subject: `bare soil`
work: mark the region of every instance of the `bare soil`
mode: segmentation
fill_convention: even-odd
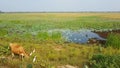
[[[110,31],[105,31],[101,32],[97,31],[94,31],[94,33],[96,33],[103,38],[107,38],[109,34],[114,33],[119,33],[120,35],[120,30],[114,30]]]

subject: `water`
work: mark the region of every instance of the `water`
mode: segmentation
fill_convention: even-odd
[[[82,44],[87,43],[89,39],[94,38],[98,40],[107,40],[101,37],[97,34],[92,32],[93,31],[87,30],[81,30],[77,31],[65,30],[67,31],[63,31],[62,33],[63,39],[64,37],[66,41],[69,42],[78,43]]]

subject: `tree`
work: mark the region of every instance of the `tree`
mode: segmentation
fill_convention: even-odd
[[[0,14],[2,12],[0,9]]]

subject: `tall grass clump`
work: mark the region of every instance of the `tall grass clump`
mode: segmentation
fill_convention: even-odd
[[[95,54],[97,55],[93,55],[92,59],[90,61],[91,65],[90,68],[119,68],[120,66],[119,62],[120,64],[120,55],[116,55],[108,56],[101,54]]]
[[[42,41],[50,41],[51,40],[57,42],[57,41],[61,41],[62,39],[61,33],[57,32],[53,32],[50,34],[47,32],[39,32],[36,37],[38,37],[36,38]]]
[[[2,46],[0,43],[0,56],[5,55],[10,55],[10,52],[8,46]]]
[[[111,33],[108,37],[107,39],[106,46],[111,46],[111,47],[120,49],[120,34],[115,34]]]
[[[62,40],[62,36],[60,32],[53,32],[51,36],[51,39],[56,42],[60,42]]]
[[[49,36],[47,32],[40,32],[37,34],[37,38],[41,40],[41,41],[45,41],[49,39]]]

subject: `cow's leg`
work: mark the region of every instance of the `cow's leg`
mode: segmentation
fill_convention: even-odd
[[[22,54],[24,53],[20,54],[21,60],[23,60],[24,54]]]

